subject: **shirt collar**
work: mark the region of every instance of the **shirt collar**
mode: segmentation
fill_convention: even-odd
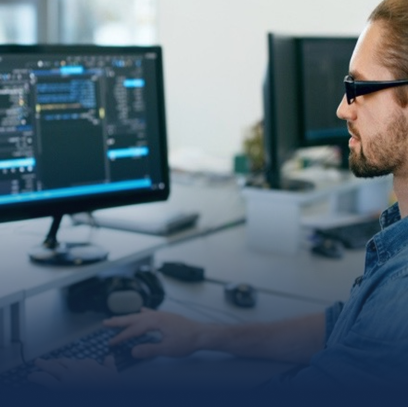
[[[391,258],[403,248],[408,245],[407,234],[408,236],[408,217],[401,219],[398,203],[395,203],[381,214],[379,221],[382,229],[382,231],[374,236],[373,240],[377,249],[380,262],[384,262]]]
[[[398,202],[396,202],[382,213],[379,220],[381,225],[382,229],[387,227],[394,223],[402,219],[401,218]]]

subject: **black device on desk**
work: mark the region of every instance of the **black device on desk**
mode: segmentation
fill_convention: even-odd
[[[63,215],[137,203],[165,200],[169,194],[169,177],[167,150],[162,54],[161,47],[111,47],[107,46],[35,45],[26,46],[0,45],[0,88],[1,92],[0,133],[3,145],[0,155],[0,222],[50,216],[54,219],[45,242],[29,254],[33,261],[57,264],[84,264],[106,259],[107,249],[79,242],[59,244],[56,236]]]
[[[239,307],[247,308],[251,308],[255,306],[257,301],[257,296],[256,291],[254,287],[246,283],[229,283],[224,285],[224,290],[226,299],[233,304]]]
[[[158,270],[163,274],[170,277],[183,281],[190,282],[200,282],[205,281],[204,268],[196,266],[190,265],[180,262],[165,262]]]
[[[316,242],[311,249],[312,253],[326,257],[336,259],[341,259],[344,254],[344,246],[342,242],[336,239],[323,237]]]
[[[157,270],[165,275],[185,282],[196,283],[205,281],[211,283],[219,284],[224,286],[224,293],[226,300],[237,306],[246,308],[253,307],[256,305],[257,298],[256,289],[248,283],[227,283],[216,279],[206,278],[204,268],[179,262],[166,262]]]
[[[347,249],[361,249],[365,247],[369,239],[381,230],[380,224],[378,218],[371,218],[352,223],[329,228],[318,228],[315,232],[318,237],[325,239],[330,239],[340,241]]]

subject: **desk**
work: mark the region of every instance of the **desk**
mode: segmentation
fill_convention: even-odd
[[[120,230],[138,232],[140,223],[149,220],[153,221],[163,213],[196,212],[200,214],[196,227],[190,228],[175,234],[165,236],[168,244],[175,243],[208,234],[223,228],[243,223],[245,219],[245,206],[243,197],[235,179],[230,179],[211,181],[205,178],[191,179],[191,175],[172,183],[170,199],[167,201],[100,210],[93,212],[91,220],[86,214],[78,214],[73,218],[80,223],[93,223],[99,226]]]
[[[248,248],[246,231],[244,225],[212,235],[171,247],[160,249],[155,256],[155,261],[157,266],[166,261],[178,261],[204,267],[206,271],[206,276],[210,278],[233,282],[246,282],[255,286],[279,292],[290,298],[294,296],[322,304],[330,304],[336,300],[346,300],[355,278],[364,273],[364,250],[346,251],[342,260],[324,258],[312,254],[305,244],[295,256],[260,253]]]
[[[244,322],[257,322],[274,321],[322,311],[336,300],[347,300],[350,289],[356,277],[362,274],[364,267],[364,251],[347,251],[343,260],[333,260],[315,256],[304,245],[297,256],[280,256],[269,254],[262,254],[249,250],[246,243],[245,227],[241,226],[198,239],[158,250],[155,255],[155,262],[158,267],[165,261],[181,261],[191,264],[205,267],[206,277],[226,281],[247,282],[261,289],[271,290],[271,294],[260,291],[257,306],[253,309],[240,309],[226,302],[221,285],[206,283],[185,283],[165,278],[166,288],[169,296],[181,300],[177,303],[166,301],[163,308],[206,321],[205,314],[217,318],[216,322],[236,323],[235,317]],[[259,360],[250,360],[228,357],[221,354],[219,359],[211,359],[211,354],[199,352],[192,357],[178,362],[176,375],[172,361],[162,358],[154,363],[161,363],[159,371],[156,364],[147,364],[136,368],[129,372],[129,380],[136,380],[147,384],[162,380],[180,382],[180,377],[187,383],[199,380],[227,381],[227,385],[233,382],[240,388],[251,388],[291,368],[288,364]]]
[[[4,224],[0,227],[0,237],[3,243],[0,249],[0,255],[2,259],[2,266],[0,274],[0,303],[1,307],[0,318],[0,345],[4,348],[0,354],[0,360],[9,358],[8,346],[11,342],[26,339],[26,302],[30,298],[54,289],[58,289],[104,272],[122,272],[129,268],[134,268],[137,263],[143,261],[149,261],[156,249],[165,246],[165,241],[160,238],[119,231],[103,229],[92,229],[88,226],[73,226],[66,222],[62,227],[60,233],[60,241],[91,241],[109,249],[109,261],[78,267],[54,267],[35,264],[29,261],[27,253],[30,248],[42,242],[51,222],[49,218]]]
[[[253,309],[239,309],[225,302],[222,286],[206,282],[195,285],[165,279],[167,297],[161,308],[204,321],[230,323],[258,321],[272,321],[320,311],[335,300],[345,300],[353,281],[363,270],[364,257],[362,252],[347,252],[343,261],[325,259],[311,255],[307,247],[303,247],[297,256],[282,256],[263,254],[248,250],[244,226],[238,226],[213,233],[202,232],[170,239],[104,228],[90,228],[84,225],[74,226],[65,222],[61,229],[60,240],[90,240],[90,232],[92,241],[108,248],[110,252],[108,261],[78,268],[46,267],[30,263],[26,254],[29,248],[41,242],[50,224],[50,218],[0,225],[0,235],[5,243],[0,250],[3,261],[0,276],[0,304],[2,308],[0,319],[3,325],[2,341],[3,349],[0,353],[2,368],[15,363],[18,358],[18,347],[9,345],[13,340],[24,339],[27,344],[27,357],[37,356],[66,342],[99,324],[101,316],[94,314],[69,315],[64,302],[63,287],[101,273],[121,273],[133,268],[140,262],[154,255],[156,266],[165,261],[181,261],[205,267],[207,277],[227,281],[243,281],[271,292],[260,293],[258,306]],[[288,369],[287,365],[262,362],[261,376],[269,377],[272,371]],[[178,362],[186,366],[185,375],[193,364],[202,359],[210,359],[207,353],[199,353],[191,359]],[[146,363],[134,374],[153,378],[155,368]],[[235,362],[223,354],[227,369],[231,369]],[[11,327],[7,329],[9,314],[13,317]],[[171,363],[166,358],[161,359],[154,363]],[[212,207],[217,212],[217,204]]]
[[[184,210],[199,210],[202,214],[198,227],[165,238],[165,244],[156,255],[156,266],[163,261],[182,261],[205,267],[208,277],[228,281],[241,281],[287,294],[309,298],[328,304],[336,300],[345,300],[356,277],[362,274],[364,267],[364,251],[348,251],[343,259],[339,261],[312,256],[309,252],[310,244],[305,233],[306,228],[302,228],[302,243],[299,252],[292,256],[262,253],[248,248],[246,226],[241,225],[245,215],[245,203],[239,187],[234,180],[213,183],[202,180],[193,182],[188,178],[183,184],[179,179],[172,187],[172,196],[168,202],[149,204],[145,206],[111,209],[95,212],[96,220],[116,220],[116,227],[112,222],[111,227],[132,230],[132,214],[138,210],[150,212],[178,208]],[[354,191],[359,184],[371,186],[358,179],[346,182],[319,190],[305,195],[304,200],[314,201],[332,194]],[[379,180],[379,185],[388,187],[389,180]],[[238,226],[228,230],[231,225]]]

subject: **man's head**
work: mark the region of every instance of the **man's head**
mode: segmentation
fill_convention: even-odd
[[[349,131],[352,137],[349,142],[350,152],[350,167],[357,177],[371,177],[389,174],[408,176],[408,84],[394,88],[389,88],[356,97],[350,105],[344,96],[337,113],[340,118],[347,120]],[[350,62],[350,76],[356,81],[390,81],[400,79],[408,79],[408,4],[406,0],[384,0],[370,15],[367,26],[360,36]]]
[[[368,20],[370,22],[377,22],[382,24],[385,32],[376,56],[380,62],[391,71],[396,79],[408,78],[408,4],[406,0],[384,0],[377,6],[371,14]],[[401,87],[395,89],[394,93],[402,106],[408,105],[408,87]]]

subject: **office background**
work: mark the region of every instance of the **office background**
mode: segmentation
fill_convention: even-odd
[[[190,156],[196,165],[212,165],[215,170],[230,169],[232,156],[240,151],[243,137],[248,128],[262,117],[261,89],[266,61],[266,35],[268,31],[307,35],[357,35],[364,26],[366,19],[378,0],[351,1],[319,0],[291,0],[283,2],[272,0],[237,1],[233,0],[209,0],[204,2],[187,0],[118,0],[114,2],[100,0],[0,0],[0,42],[63,42],[67,43],[84,42],[139,44],[160,43],[164,49],[167,120],[171,162],[175,165],[188,162]]]
[[[134,44],[160,43],[164,50],[166,102],[171,157],[196,156],[205,154],[231,165],[233,154],[239,151],[245,130],[262,117],[261,88],[266,62],[266,35],[268,31],[310,35],[357,35],[377,0],[354,4],[349,1],[340,3],[329,0],[303,2],[299,0],[288,1],[284,4],[269,0],[254,0],[247,2],[232,0],[209,0],[204,3],[188,0],[24,0],[0,1],[0,42],[34,43],[39,42],[63,43]],[[298,256],[256,252],[247,249],[247,227],[241,225],[245,210],[236,184],[228,186],[221,177],[206,188],[206,180],[193,185],[176,184],[170,203],[184,210],[196,200],[202,223],[191,235],[182,235],[176,240],[102,228],[95,229],[92,239],[110,248],[109,261],[83,268],[84,273],[40,267],[30,263],[24,253],[41,239],[48,225],[48,219],[14,225],[5,225],[1,230],[4,242],[10,240],[10,245],[4,245],[2,257],[7,262],[2,266],[7,274],[2,285],[0,319],[4,329],[0,331],[0,347],[4,344],[0,360],[13,365],[17,356],[8,351],[28,338],[26,349],[31,356],[47,351],[69,333],[89,325],[90,315],[68,316],[63,289],[69,285],[104,272],[131,272],[141,262],[155,261],[155,267],[166,261],[183,261],[205,267],[207,277],[224,281],[247,281],[265,290],[260,293],[260,303],[255,309],[241,310],[226,301],[223,294],[223,285],[209,283],[192,286],[176,281],[166,281],[166,309],[209,321],[227,322],[276,320],[322,310],[334,300],[345,299],[354,280],[361,272],[364,259],[362,251],[346,253],[344,263],[312,255],[308,249],[311,242],[307,235],[302,241]],[[62,233],[76,241],[84,237],[91,238],[88,227],[66,224]],[[55,337],[43,338],[48,328]],[[132,222],[124,211],[127,224]],[[268,224],[262,218],[262,224],[269,229]],[[219,208],[226,208],[226,215]]]

